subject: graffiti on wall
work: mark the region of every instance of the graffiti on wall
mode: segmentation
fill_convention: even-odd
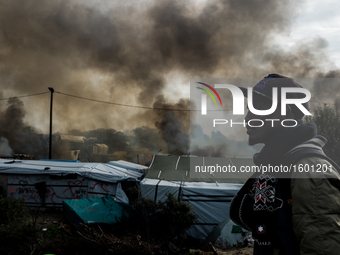
[[[35,186],[38,183],[45,182],[46,184],[45,203],[47,206],[62,205],[62,201],[70,199],[74,199],[91,198],[103,196],[107,194],[112,195],[116,195],[117,184],[107,183],[95,180],[87,179],[78,175],[76,179],[51,179],[49,175],[8,175],[8,195],[17,198],[24,198],[27,203],[33,206],[39,206],[42,202],[39,193]]]
[[[42,182],[46,182],[45,205],[61,204],[63,200],[72,199],[79,199],[87,197],[87,180],[81,177],[76,180],[61,179],[63,180],[51,180],[48,175],[43,176],[21,175],[8,175],[8,194],[13,197],[20,198],[24,198],[27,203],[31,204],[35,204],[39,205],[42,201],[39,195],[39,191],[36,189],[35,184]]]

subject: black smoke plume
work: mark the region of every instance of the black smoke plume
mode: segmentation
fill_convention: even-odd
[[[297,9],[303,4],[296,1],[262,0],[257,1],[219,0],[202,2],[169,0],[151,1],[135,1],[118,5],[115,1],[17,0],[8,1],[0,0],[0,69],[1,93],[3,97],[16,96],[47,91],[47,87],[53,87],[56,91],[106,101],[150,107],[154,106],[184,109],[190,105],[180,92],[173,96],[171,90],[187,91],[190,77],[256,77],[261,78],[269,73],[280,73],[288,76],[303,77],[324,77],[328,75],[319,68],[322,64],[331,62],[325,52],[328,43],[321,39],[299,45],[291,52],[287,52],[273,43],[275,35],[289,32]],[[190,126],[189,119],[176,112],[139,109],[96,103],[54,93],[54,132],[64,133],[75,129],[83,132],[98,129],[131,130],[141,127],[157,128],[171,153],[188,153]],[[49,101],[46,95],[25,99],[25,105],[14,99],[1,107],[1,135],[9,140],[9,144],[15,152],[21,151],[41,156],[46,155],[45,141],[38,133],[47,135],[49,124],[48,113]],[[180,77],[188,82],[179,85],[177,81],[170,81],[171,77]]]

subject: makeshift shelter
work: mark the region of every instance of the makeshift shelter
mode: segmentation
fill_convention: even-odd
[[[124,168],[102,163],[93,163],[73,162],[24,160],[20,161],[14,160],[0,160],[0,185],[3,189],[2,193],[9,197],[24,198],[28,206],[41,206],[39,205],[58,207],[62,207],[62,201],[69,199],[94,198],[112,194],[117,201],[128,203],[128,198],[122,188],[122,182],[139,182],[144,174]]]
[[[168,192],[185,201],[189,202],[193,209],[193,211],[198,217],[197,223],[187,231],[188,235],[203,241],[209,239],[209,235],[220,223],[229,221],[229,211],[230,203],[232,199],[243,185],[245,181],[252,173],[232,173],[217,175],[218,174],[203,173],[194,175],[192,171],[194,166],[201,166],[203,167],[216,164],[217,161],[220,166],[233,167],[239,170],[241,166],[252,166],[253,162],[251,158],[223,158],[201,157],[173,156],[155,155],[146,176],[141,183],[141,196],[147,198],[157,201],[165,201]],[[235,240],[235,238],[230,236],[227,240]]]

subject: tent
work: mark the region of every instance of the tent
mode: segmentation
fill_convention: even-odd
[[[46,206],[58,207],[62,207],[62,201],[69,199],[94,198],[112,194],[117,201],[128,203],[128,198],[122,188],[122,182],[139,182],[144,174],[124,168],[104,163],[90,163],[74,162],[52,161],[24,160],[8,160],[0,159],[0,183],[3,195],[19,198],[24,198],[28,206],[39,206],[42,204]]]
[[[227,174],[223,173],[219,175],[217,174],[203,173],[199,175],[193,173],[195,165],[206,166],[216,164],[216,162],[221,166],[235,166],[238,170],[242,166],[252,166],[253,162],[251,158],[222,158],[200,157],[155,155],[146,176],[141,183],[141,196],[147,198],[157,201],[165,201],[168,192],[189,203],[198,217],[197,223],[187,231],[188,235],[204,242],[220,223],[229,221],[229,207],[232,199],[243,185],[245,181],[252,173],[246,173],[239,174],[233,173]],[[235,242],[236,238],[229,236],[228,239]],[[229,222],[226,227],[231,227]],[[223,230],[224,236],[226,230]]]

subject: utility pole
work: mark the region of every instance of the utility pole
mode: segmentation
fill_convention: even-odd
[[[52,113],[53,101],[53,97],[54,89],[51,87],[47,88],[49,89],[51,93],[50,106],[50,124],[49,141],[49,159],[52,159]]]

